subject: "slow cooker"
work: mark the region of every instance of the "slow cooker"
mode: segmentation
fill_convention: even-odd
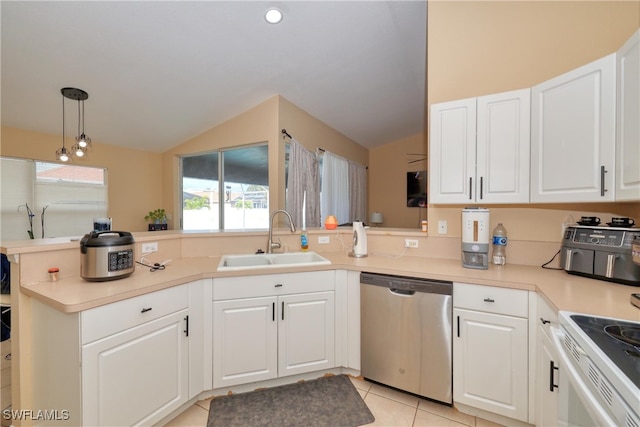
[[[89,281],[105,281],[118,279],[126,277],[132,274],[135,269],[135,259],[134,254],[135,242],[131,233],[123,231],[93,231],[83,236],[80,242],[81,260],[81,277]]]

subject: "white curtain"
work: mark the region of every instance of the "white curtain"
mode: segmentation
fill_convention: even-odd
[[[366,201],[366,167],[357,163],[349,161],[349,186],[350,208],[350,222],[359,221],[368,222],[366,215],[367,210]]]
[[[317,227],[321,226],[320,208],[320,180],[318,162],[317,156],[305,148],[296,140],[292,139],[290,143],[290,149],[286,204],[286,209],[292,216],[295,226],[301,229],[303,224],[302,219],[302,214],[303,196],[305,196],[305,215],[306,227]]]
[[[350,209],[349,205],[350,201],[349,190],[349,166],[347,160],[326,151],[323,156],[322,176],[321,206],[323,219],[329,215],[333,215],[337,218],[338,224],[341,224],[350,222]]]

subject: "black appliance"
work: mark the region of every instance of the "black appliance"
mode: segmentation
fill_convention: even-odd
[[[634,263],[632,252],[632,243],[635,238],[640,238],[640,229],[634,228],[587,226],[576,225],[567,228],[563,237],[560,262],[565,271],[569,273],[634,286],[640,286],[640,264]]]

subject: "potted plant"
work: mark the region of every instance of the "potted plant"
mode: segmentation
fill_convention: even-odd
[[[151,211],[145,216],[145,220],[149,222],[148,227],[148,231],[166,230],[168,229],[167,224],[167,218],[165,210],[161,208]]]

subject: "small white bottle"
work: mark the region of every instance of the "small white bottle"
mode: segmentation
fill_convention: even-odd
[[[506,265],[506,254],[507,236],[507,232],[502,223],[498,223],[493,232],[493,246],[492,263],[495,265]]]

